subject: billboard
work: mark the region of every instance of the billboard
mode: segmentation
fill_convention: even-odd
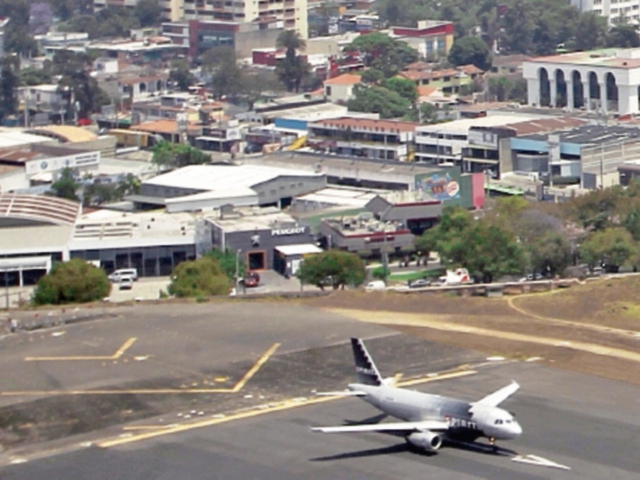
[[[98,165],[100,161],[101,154],[98,150],[94,152],[84,152],[73,155],[34,160],[27,162],[25,168],[27,175],[33,175],[44,172],[53,172],[61,170],[64,168],[79,168]]]
[[[426,175],[416,179],[416,190],[424,191],[437,200],[444,201],[460,198],[460,191],[461,189],[459,179],[450,172],[440,172],[432,174]]]

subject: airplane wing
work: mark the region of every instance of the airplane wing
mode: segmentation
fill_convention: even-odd
[[[354,391],[347,390],[343,391],[338,391],[320,392],[316,392],[316,396],[364,396],[368,395],[364,392],[360,391]]]
[[[356,425],[351,425],[331,427],[315,427],[311,428],[311,432],[328,433],[347,433],[370,432],[393,431],[423,431],[427,430],[434,431],[444,431],[449,428],[449,424],[441,421],[421,421],[419,422],[409,422],[387,423],[376,424]]]
[[[493,407],[497,407],[501,403],[516,392],[520,387],[517,382],[513,381],[511,384],[483,398],[475,403],[477,405],[484,405]]]

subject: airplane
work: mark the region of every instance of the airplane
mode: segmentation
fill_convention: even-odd
[[[387,415],[401,420],[401,422],[311,428],[312,432],[331,433],[383,432],[402,434],[409,445],[430,452],[435,452],[442,446],[443,440],[458,442],[475,442],[478,438],[487,437],[492,450],[497,452],[496,441],[514,439],[522,434],[522,428],[511,413],[497,406],[516,392],[521,387],[515,382],[475,402],[470,402],[405,389],[392,386],[393,379],[383,379],[361,339],[351,337],[351,342],[355,361],[358,383],[349,384],[347,391],[318,393],[318,395],[354,396],[362,399]]]

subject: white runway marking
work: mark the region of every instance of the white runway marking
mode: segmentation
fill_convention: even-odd
[[[570,470],[571,468],[567,466],[559,464],[545,458],[534,455],[525,455],[523,456],[519,455],[512,458],[512,461],[546,467],[559,469]]]

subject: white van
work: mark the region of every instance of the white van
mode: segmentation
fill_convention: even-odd
[[[133,268],[127,269],[120,269],[115,271],[107,277],[111,282],[118,283],[125,277],[127,277],[134,281],[138,279],[137,269]]]
[[[375,280],[370,282],[365,286],[365,290],[368,291],[375,291],[386,290],[386,285],[384,281],[382,280]]]

